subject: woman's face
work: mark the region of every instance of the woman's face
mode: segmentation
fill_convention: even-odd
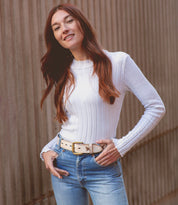
[[[76,51],[77,49],[81,49],[81,47],[83,40],[84,36],[81,29],[79,22],[68,13],[66,11],[62,10],[58,10],[52,17],[51,24],[54,35],[59,44],[63,47],[70,50],[72,52]]]

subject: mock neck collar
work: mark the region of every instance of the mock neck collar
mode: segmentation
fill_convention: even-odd
[[[73,61],[71,65],[71,68],[74,69],[84,69],[89,68],[93,66],[93,61],[89,59],[85,60],[79,60],[73,59]]]

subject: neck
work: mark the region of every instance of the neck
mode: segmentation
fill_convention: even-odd
[[[81,48],[80,50],[71,51],[72,55],[74,56],[75,60],[80,61],[89,59],[86,54],[85,51],[84,52]]]

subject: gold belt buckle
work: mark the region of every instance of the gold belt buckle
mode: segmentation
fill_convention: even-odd
[[[84,153],[79,153],[75,152],[75,146],[74,148],[75,144],[83,144],[83,142],[73,142],[72,145],[72,153],[75,155],[82,155]]]

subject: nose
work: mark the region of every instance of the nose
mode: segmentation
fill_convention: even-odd
[[[65,35],[69,30],[68,28],[64,23],[62,27],[62,31]]]

